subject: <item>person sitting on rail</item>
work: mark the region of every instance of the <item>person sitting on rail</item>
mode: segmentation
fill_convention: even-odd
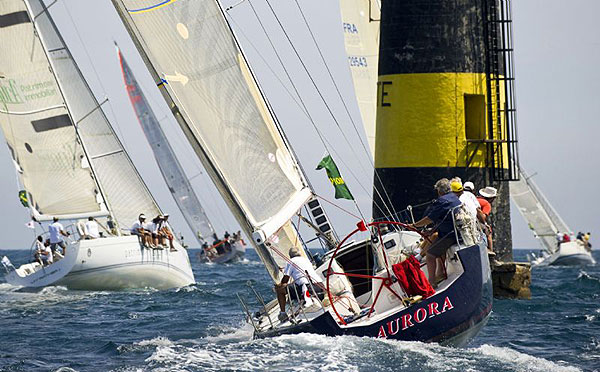
[[[305,300],[307,305],[309,304],[310,296],[313,295],[318,297],[322,300],[324,297],[323,282],[314,269],[312,264],[306,257],[302,256],[298,248],[292,247],[289,251],[290,260],[286,265],[283,272],[283,277],[280,283],[275,285],[275,290],[280,310],[278,318],[282,322],[288,318],[286,311],[286,290],[290,277],[293,279],[294,287],[290,288],[290,300]],[[299,293],[304,297],[298,298]],[[313,293],[313,288],[316,293]],[[307,296],[308,292],[311,295]]]
[[[44,245],[43,238],[40,234],[37,238],[35,242],[35,250],[34,257],[36,261],[43,265],[49,265],[53,263],[53,257],[52,252],[49,245]]]
[[[144,247],[153,247],[151,232],[145,229],[146,223],[145,225],[146,218],[144,214],[140,214],[137,221],[134,222],[131,229],[131,234],[139,237],[141,242]]]
[[[162,236],[162,237],[167,239],[169,241],[170,251],[177,251],[175,247],[173,242],[174,240],[174,236],[171,231],[169,226],[168,221],[169,214],[164,214],[161,218],[159,225],[159,232]]]
[[[429,241],[426,239],[422,248],[422,255],[426,255],[426,260],[428,272],[428,278],[435,288],[440,282],[446,279],[446,273],[436,278],[437,266],[437,258],[443,258],[447,250],[454,244],[456,244],[456,238],[452,213],[455,207],[460,206],[461,202],[455,194],[451,192],[451,186],[448,179],[442,178],[436,182],[434,189],[438,192],[438,197],[427,210],[426,214],[421,220],[409,225],[415,228],[424,227],[433,223],[435,232],[429,236]]]
[[[159,233],[159,225],[161,218],[160,216],[156,216],[156,217],[152,219],[149,223],[145,224],[144,228],[148,231],[150,232],[151,236],[152,244],[153,248],[157,248],[162,249],[162,245],[163,241],[162,237]]]

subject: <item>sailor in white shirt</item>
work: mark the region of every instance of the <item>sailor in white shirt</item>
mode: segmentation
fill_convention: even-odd
[[[58,218],[53,216],[53,223],[49,225],[48,229],[50,237],[50,248],[53,253],[57,252],[56,251],[56,246],[60,246],[62,248],[63,252],[62,251],[63,257],[66,253],[66,245],[62,237],[63,236],[67,237],[69,234],[65,232],[62,224],[58,222]]]
[[[145,221],[146,219],[145,214],[140,214],[137,221],[134,222],[131,229],[131,234],[139,236],[143,245],[147,247],[152,247],[152,241],[151,233],[145,229],[146,225]]]
[[[322,285],[323,281],[314,269],[312,264],[307,258],[302,256],[298,248],[293,247],[289,250],[290,262],[288,262],[283,271],[284,275],[280,283],[275,285],[275,288],[280,309],[279,320],[283,322],[287,319],[287,315],[285,311],[286,299],[286,288],[291,277],[296,288],[290,288],[290,296],[294,299],[298,299],[297,294],[301,294],[307,304],[312,302],[309,296],[313,295],[323,298],[323,292]],[[316,293],[312,292],[313,287]]]
[[[99,238],[100,236],[98,224],[94,219],[93,217],[89,217],[85,224],[86,235],[91,238],[94,239]]]
[[[38,262],[43,265],[45,263],[49,265],[53,263],[53,257],[52,252],[49,246],[44,245],[42,236],[38,236],[35,242],[36,248],[35,253],[35,257]]]

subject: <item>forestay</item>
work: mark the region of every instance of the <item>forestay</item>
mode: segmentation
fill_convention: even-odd
[[[0,43],[2,52],[0,56],[0,123],[8,146],[18,172],[20,182],[28,193],[28,199],[34,215],[41,219],[48,218],[55,215],[97,215],[106,214],[102,199],[92,176],[86,157],[73,126],[59,88],[39,39],[36,34],[25,4],[22,0],[1,0],[0,5]]]
[[[38,0],[27,0],[36,29],[50,62],[53,72],[58,78],[58,83],[73,121],[91,164],[92,168],[112,215],[121,228],[126,228],[137,219],[138,213],[144,213],[152,217],[161,213],[159,209],[136,170],[83,77],[70,52],[66,46],[43,2]]]
[[[189,226],[195,234],[196,239],[202,244],[211,239],[215,231],[188,179],[156,117],[132,72],[118,47],[117,50],[127,91],[142,129],[150,145],[162,175],[176,203]]]
[[[520,172],[520,180],[511,183],[510,196],[517,206],[521,214],[541,241],[545,248],[550,252],[556,251],[558,246],[556,237],[558,232],[565,233],[569,233],[570,229],[558,215],[549,203],[530,177],[521,169]]]
[[[178,1],[161,2],[151,6],[144,0],[113,0],[156,80],[190,142],[240,223],[248,234],[259,233],[279,247],[279,252],[287,253],[290,243],[298,240],[288,222],[310,197],[311,193],[272,116],[258,88],[219,5],[215,0]],[[285,262],[273,251],[258,243],[257,251],[274,280],[279,276],[279,269]]]
[[[372,155],[374,154],[376,117],[376,106],[378,71],[380,8],[378,0],[341,0],[340,5],[345,46],[355,91],[363,123]]]

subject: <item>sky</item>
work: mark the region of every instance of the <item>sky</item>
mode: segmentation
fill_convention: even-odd
[[[600,133],[598,95],[600,83],[600,33],[594,17],[600,11],[600,2],[592,0],[521,0],[513,2],[518,137],[521,165],[529,172],[554,207],[572,229],[592,231],[592,244],[600,226],[594,194],[599,179],[597,167],[600,149],[595,142]],[[326,151],[293,90],[297,89],[312,118],[328,141],[343,175],[353,192],[363,215],[370,216],[372,169],[370,158],[363,146],[365,142],[344,49],[338,1],[320,1],[298,0],[332,74],[336,87],[322,63],[294,0],[269,1],[302,60],[301,64],[265,0],[252,0],[260,20],[277,49],[275,53],[247,1],[222,0],[225,5],[240,4],[228,12],[228,17],[269,101],[274,108],[284,130],[317,194],[332,200],[334,191],[323,172],[313,170]],[[206,175],[155,86],[110,1],[86,0],[59,0],[50,8],[61,32],[98,100],[110,99],[105,111],[140,173],[164,211],[169,211],[174,229],[182,232],[192,246],[191,234],[170,196],[128,100],[113,43],[117,42],[153,108],[217,230],[238,230],[234,220]],[[33,232],[25,227],[30,214],[18,201],[16,176],[6,146],[0,146],[0,205],[4,213],[0,214],[0,224],[5,230],[0,249],[27,249],[34,238]],[[340,201],[339,206],[348,212],[325,205],[330,218],[341,236],[353,229],[359,213],[351,201]],[[513,242],[515,248],[537,248],[538,244],[513,205]],[[295,84],[290,83],[282,67],[276,60],[279,55]],[[319,90],[313,84],[304,70],[303,62]]]

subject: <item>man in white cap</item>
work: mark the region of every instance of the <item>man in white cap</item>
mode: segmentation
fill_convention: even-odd
[[[146,230],[145,225],[146,218],[144,214],[140,214],[137,221],[136,220],[132,226],[131,231],[131,235],[137,235],[141,240],[142,244],[146,247],[153,247],[152,241],[152,237],[151,232]]]
[[[274,286],[277,294],[277,298],[280,308],[279,320],[282,322],[288,319],[285,309],[286,303],[286,289],[291,276],[295,287],[289,289],[291,299],[299,300],[298,294],[308,303],[310,296],[306,296],[309,290],[311,294],[323,299],[322,280],[315,271],[311,262],[306,257],[302,256],[298,248],[292,247],[289,251],[290,260],[284,268],[282,281]],[[316,293],[311,292],[313,287]]]

